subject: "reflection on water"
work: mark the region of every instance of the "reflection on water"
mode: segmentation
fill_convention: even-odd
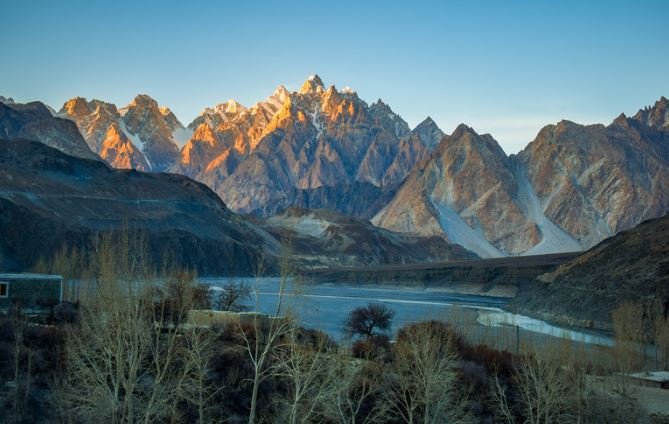
[[[393,324],[394,332],[407,324],[436,319],[449,322],[469,338],[478,341],[485,341],[492,335],[500,346],[511,350],[518,342],[517,337],[530,337],[532,333],[567,339],[583,343],[612,346],[611,339],[600,335],[560,328],[532,318],[506,312],[501,309],[508,299],[483,296],[454,294],[442,291],[391,287],[375,287],[332,284],[301,284],[290,282],[283,303],[283,313],[288,310],[294,313],[302,326],[319,329],[339,340],[344,339],[343,322],[350,311],[357,307],[366,305],[370,302],[380,302],[388,305],[395,313]],[[254,288],[252,298],[248,305],[251,310],[272,314],[276,310],[280,278],[240,279]],[[215,288],[227,280],[223,279],[202,279]],[[523,332],[516,330],[515,326],[519,327]]]

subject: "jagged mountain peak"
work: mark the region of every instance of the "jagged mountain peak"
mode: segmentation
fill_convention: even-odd
[[[450,138],[454,140],[458,140],[466,136],[467,135],[475,136],[479,136],[479,135],[474,129],[463,123],[460,123],[455,129],[451,135]]]
[[[150,96],[146,94],[139,94],[135,96],[135,97],[132,101],[129,106],[138,106],[145,105],[153,107],[160,109],[160,108],[157,101]]]
[[[628,118],[625,114],[626,113],[621,113],[613,120],[612,125],[616,125],[616,126],[628,128],[630,127],[629,123]]]
[[[81,116],[86,115],[91,113],[91,106],[86,98],[78,96],[68,100],[63,105],[59,113],[63,114],[64,113],[71,116]]]
[[[23,104],[19,103],[14,103],[10,105],[4,104],[14,110],[31,114],[33,118],[46,119],[53,117],[49,107],[45,104],[39,101],[34,101],[27,103]]]
[[[118,116],[118,110],[114,104],[108,103],[97,99],[93,99],[89,101],[83,97],[75,97],[65,102],[57,114],[59,116],[73,119],[79,124],[79,120],[84,119],[89,115],[93,116],[106,115]]]
[[[288,97],[290,94],[289,90],[283,85],[281,84],[276,87],[276,88],[271,97],[284,98]]]
[[[6,104],[9,105],[14,104],[15,102],[13,98],[9,97],[0,96],[0,103]]]
[[[24,104],[17,103],[7,104],[0,102],[0,134],[3,139],[19,138],[38,141],[46,145],[60,150],[70,155],[88,159],[100,160],[98,156],[90,150],[74,122],[70,120],[54,117],[48,107],[41,102],[32,102]]]
[[[304,82],[299,91],[300,95],[301,94],[319,93],[325,91],[324,83],[319,76],[315,74],[311,76]]]
[[[632,118],[650,127],[657,129],[662,129],[669,128],[669,101],[665,96],[661,96],[652,107],[648,106],[638,111]]]
[[[270,104],[276,107],[281,107],[286,100],[290,98],[290,93],[284,85],[279,85],[275,90],[271,96],[264,102],[259,102],[256,106],[263,104]]]
[[[391,108],[380,98],[379,98],[369,107],[372,108],[376,108],[380,110],[390,110],[391,112],[393,111],[389,109]]]
[[[418,128],[422,126],[433,127],[438,127],[435,121],[429,116],[427,116],[424,120],[419,123],[414,129]]]
[[[239,113],[248,109],[245,106],[233,99],[231,99],[222,104],[217,105],[217,107],[219,107],[223,110],[227,112],[234,113]]]
[[[377,116],[381,116],[384,115],[391,119],[402,119],[399,115],[393,111],[391,107],[380,99],[376,100],[369,108],[372,113]],[[408,123],[407,126],[408,128]]]
[[[432,150],[439,144],[441,140],[446,134],[440,129],[436,123],[432,118],[428,116],[428,117],[415,127],[412,131],[414,135],[418,136],[423,145]]]

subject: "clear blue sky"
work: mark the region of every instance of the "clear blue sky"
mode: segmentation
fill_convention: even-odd
[[[380,97],[413,126],[429,115],[448,133],[462,121],[479,131],[491,133],[508,153],[516,152],[531,140],[542,126],[564,118],[583,123],[609,122],[621,111],[629,114],[669,93],[669,1],[416,1],[184,1],[62,1],[0,0],[0,94],[20,101],[41,100],[59,109],[66,99],[79,95],[125,105],[138,93],[146,93],[172,109],[186,125],[205,107],[233,98],[248,106],[268,96],[279,83],[295,90],[308,75],[318,73],[327,84],[352,87],[369,103]]]

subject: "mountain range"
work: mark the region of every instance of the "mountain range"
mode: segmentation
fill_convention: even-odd
[[[268,218],[293,207],[329,210],[356,218],[369,219],[374,225],[397,232],[439,237],[486,257],[582,250],[645,220],[666,214],[669,210],[669,101],[664,97],[630,117],[621,115],[608,125],[581,125],[567,121],[545,126],[528,146],[517,155],[507,155],[490,134],[480,134],[462,123],[448,136],[429,117],[413,129],[382,100],[368,104],[349,88],[327,87],[317,75],[308,78],[298,91],[291,92],[280,85],[269,98],[248,108],[232,100],[207,108],[186,127],[167,109],[146,95],[139,95],[123,109],[102,101],[77,98],[67,101],[56,116],[74,121],[90,150],[114,167],[183,174],[209,186],[233,212]]]
[[[115,169],[93,152],[73,121],[59,117],[40,103],[21,104],[0,102],[0,270],[28,270],[40,259],[48,259],[64,247],[90,251],[95,234],[107,231],[118,232],[129,231],[146,237],[152,261],[157,267],[166,260],[198,271],[202,275],[227,275],[254,274],[261,259],[273,271],[284,246],[290,246],[293,259],[302,267],[399,263],[475,258],[474,254],[441,238],[403,235],[375,227],[368,222],[342,216],[334,212],[299,210],[267,220],[242,216],[231,211],[212,190],[186,176],[161,172],[142,172],[132,169]],[[315,224],[320,232],[311,231]]]

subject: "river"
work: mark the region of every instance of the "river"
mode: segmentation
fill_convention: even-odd
[[[450,293],[444,290],[388,286],[372,286],[345,284],[305,284],[289,283],[283,303],[282,313],[288,310],[295,314],[300,325],[325,331],[336,340],[344,340],[343,321],[354,308],[373,302],[385,303],[395,313],[392,323],[392,331],[395,335],[397,330],[408,324],[433,319],[449,322],[472,339],[487,342],[494,338],[496,346],[512,350],[525,342],[550,339],[566,339],[580,343],[605,346],[611,346],[613,341],[605,335],[581,330],[561,328],[536,319],[503,311],[507,298]],[[253,287],[252,297],[246,305],[253,311],[272,314],[276,311],[280,278],[236,279]],[[200,280],[214,288],[223,284],[227,279],[207,278]]]

